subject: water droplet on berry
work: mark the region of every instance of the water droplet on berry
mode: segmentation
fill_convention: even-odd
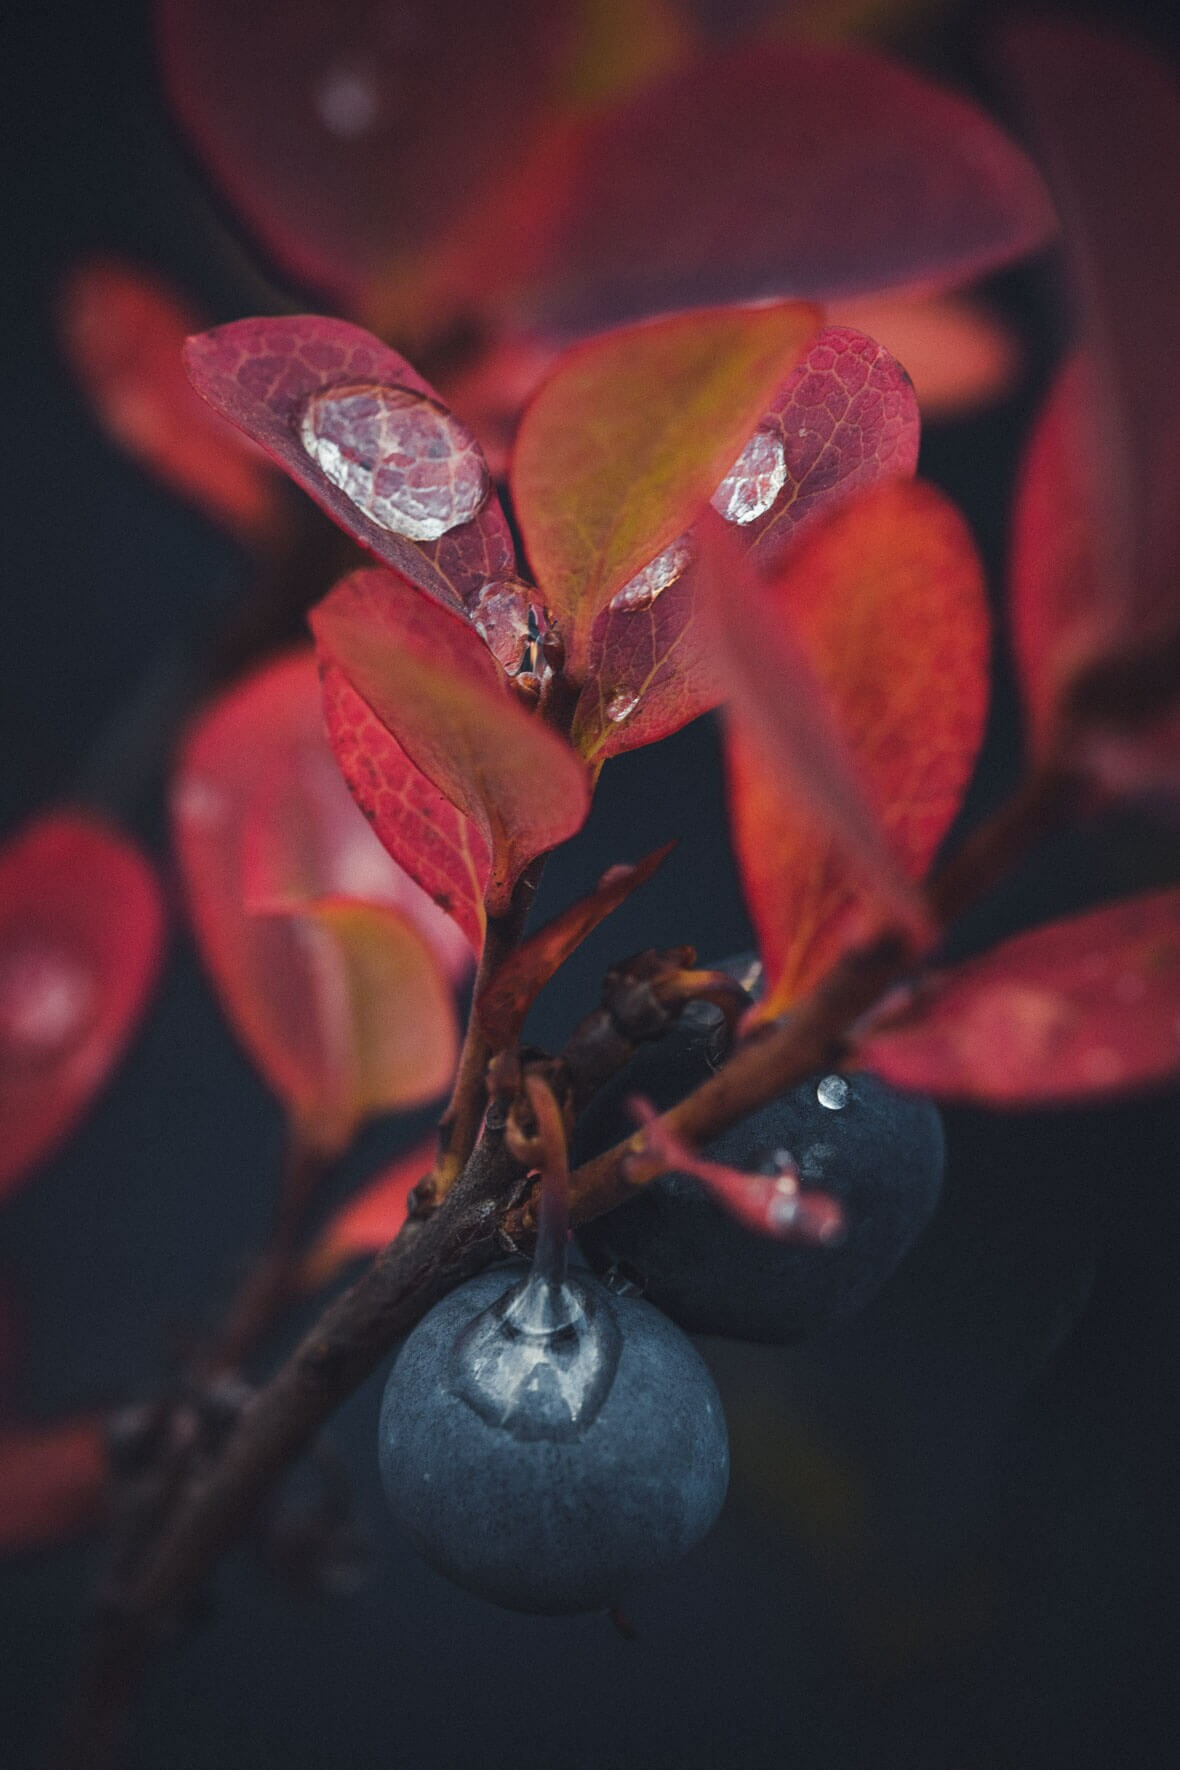
[[[30,937],[0,955],[0,1043],[10,1055],[19,1060],[36,1062],[53,1056],[77,1042],[89,1025],[98,1002],[94,973],[76,955],[49,941]]]
[[[532,661],[542,622],[532,603],[533,593],[528,586],[510,577],[486,583],[480,590],[471,610],[472,622],[504,670],[513,676]]]
[[[300,422],[300,441],[310,458],[372,524],[384,530],[417,541],[434,540],[475,517],[487,497],[490,484],[487,468],[474,437],[457,419],[436,403],[403,387],[367,383],[336,386],[310,396]]]
[[[821,1079],[817,1086],[816,1095],[820,1105],[832,1111],[841,1110],[847,1105],[850,1093],[849,1086],[845,1079],[837,1075],[830,1075]]]
[[[613,723],[619,724],[626,720],[635,710],[639,704],[640,696],[630,689],[618,689],[609,696],[605,705],[606,718]]]
[[[692,562],[692,548],[689,536],[685,533],[675,540],[619,590],[610,601],[610,609],[621,612],[637,612],[651,607],[662,593],[678,581]]]
[[[781,438],[774,431],[757,430],[712,497],[711,504],[725,520],[738,525],[750,524],[771,509],[785,484],[787,472],[785,454]]]
[[[365,56],[342,57],[331,63],[313,89],[312,100],[315,112],[326,130],[346,142],[356,140],[371,132],[378,122],[381,106],[381,94],[374,63]]]

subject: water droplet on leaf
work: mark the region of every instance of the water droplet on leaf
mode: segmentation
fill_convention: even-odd
[[[817,1085],[817,1099],[820,1105],[832,1111],[840,1110],[846,1106],[850,1091],[846,1079],[836,1075],[830,1075],[823,1078]]]
[[[630,689],[617,689],[609,696],[605,704],[605,714],[607,719],[613,723],[619,724],[626,720],[635,710],[639,704],[640,696]]]
[[[787,472],[785,454],[781,439],[774,431],[757,430],[712,497],[711,504],[725,520],[740,525],[750,524],[771,509],[785,484]]]
[[[652,606],[660,595],[678,581],[692,561],[692,548],[689,536],[683,533],[618,591],[611,600],[610,608],[615,611],[630,612],[643,610]]]
[[[475,517],[488,495],[490,480],[479,446],[467,428],[435,402],[401,387],[367,383],[337,386],[313,395],[306,404],[300,426],[300,441],[309,456],[332,483],[377,527],[415,541],[434,540]]]
[[[479,592],[471,611],[472,622],[504,670],[513,676],[534,661],[534,648],[544,627],[543,618],[533,606],[534,591],[513,577],[486,583]]]
[[[96,984],[92,972],[75,955],[48,941],[29,939],[0,955],[0,1043],[11,1057],[26,1061],[36,1061],[51,1057],[79,1039],[89,1024],[96,1006]]]

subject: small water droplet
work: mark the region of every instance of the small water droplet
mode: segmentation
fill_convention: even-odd
[[[535,593],[519,580],[509,577],[486,583],[480,590],[471,609],[472,622],[504,670],[513,676],[535,660],[538,639],[543,627],[542,619],[531,600]]]
[[[96,981],[91,970],[73,954],[50,942],[30,939],[0,955],[0,1043],[16,1057],[34,1061],[50,1057],[76,1041],[87,1028],[97,1004]]]
[[[773,431],[757,430],[714,494],[711,503],[724,519],[738,525],[750,524],[771,509],[785,484],[787,473],[785,454],[781,437]]]
[[[619,590],[610,601],[610,608],[615,611],[635,612],[650,608],[662,593],[678,581],[691,563],[693,555],[689,534],[683,534],[675,540]]]
[[[330,64],[313,89],[312,100],[315,112],[325,129],[342,140],[354,141],[371,132],[377,124],[381,109],[381,92],[375,65],[367,56],[340,57]]]
[[[831,1075],[823,1078],[817,1086],[816,1094],[819,1104],[829,1110],[835,1111],[843,1109],[848,1101],[850,1092],[847,1080],[837,1075]]]
[[[608,720],[617,724],[622,723],[633,713],[639,704],[640,696],[630,689],[618,689],[609,696],[605,705],[605,713]]]
[[[434,540],[473,518],[484,503],[490,484],[486,465],[474,437],[458,420],[435,402],[401,387],[366,383],[336,386],[311,396],[304,409],[299,429],[302,446],[320,469],[375,526],[415,541]]]

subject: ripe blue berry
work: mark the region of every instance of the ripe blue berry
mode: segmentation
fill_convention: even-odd
[[[644,1301],[614,1295],[588,1273],[554,1281],[517,1263],[488,1270],[447,1296],[422,1320],[403,1345],[386,1387],[378,1432],[381,1473],[390,1507],[423,1558],[463,1588],[512,1610],[557,1614],[608,1608],[634,1579],[673,1562],[704,1536],[720,1509],[729,1475],[727,1435],[719,1397],[699,1354],[674,1325]]]
[[[786,1344],[841,1323],[864,1307],[898,1265],[934,1211],[944,1170],[944,1145],[940,1117],[930,1101],[900,1093],[869,1074],[812,1078],[725,1132],[702,1152],[711,1160],[748,1171],[772,1172],[789,1156],[798,1168],[803,1188],[829,1193],[843,1208],[844,1236],[832,1245],[806,1246],[763,1237],[735,1222],[687,1174],[667,1173],[643,1189],[634,1200],[587,1226],[580,1239],[594,1267],[617,1265],[641,1286],[645,1296],[689,1331]],[[711,1066],[706,1032],[691,1022],[638,1051],[635,1059],[594,1102],[579,1131],[579,1160],[597,1153],[635,1130],[625,1100],[640,1092],[664,1110],[707,1077]]]

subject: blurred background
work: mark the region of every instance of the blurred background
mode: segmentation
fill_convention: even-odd
[[[330,1430],[373,1532],[370,1576],[347,1596],[291,1599],[241,1550],[219,1572],[201,1624],[159,1662],[134,1721],[125,1762],[135,1770],[477,1764],[484,1770],[657,1770],[794,1765],[991,1770],[1161,1762],[1172,1727],[1172,1570],[1177,1097],[1163,1095],[1115,1108],[1056,1114],[947,1113],[947,1188],[934,1225],[870,1311],[838,1335],[791,1353],[702,1341],[730,1416],[735,1473],[724,1517],[707,1542],[668,1576],[627,1596],[635,1642],[598,1618],[552,1621],[506,1615],[465,1597],[421,1565],[384,1522],[373,1451],[380,1376],[349,1402]],[[169,115],[157,74],[147,5],[117,0],[97,8],[46,0],[7,19],[0,124],[8,138],[4,638],[0,659],[0,833],[62,796],[98,792],[168,868],[163,797],[169,724],[193,665],[236,617],[247,569],[236,546],[143,474],[97,429],[64,364],[52,316],[63,277],[88,253],[116,253],[164,273],[219,322],[275,306],[277,284],[210,190]],[[189,940],[177,928],[162,990],[118,1074],[67,1147],[9,1202],[0,1221],[0,1283],[13,1347],[4,1395],[10,1414],[45,1420],[151,1393],[186,1340],[215,1314],[268,1226],[281,1114],[227,1033]],[[549,865],[541,910],[560,908],[614,862],[680,838],[664,872],[589,941],[533,1016],[535,1040],[555,1044],[593,1001],[606,964],[645,945],[688,942],[717,959],[751,939],[726,844],[715,731],[710,719],[606,769],[587,832]],[[1007,394],[975,417],[927,424],[920,467],[965,509],[1001,594],[1007,514],[1018,449],[1064,341],[1056,267],[1044,257],[989,282],[986,300],[1020,340],[1024,367]],[[93,1552],[82,1541],[0,1565],[0,1763],[37,1763],[70,1679]],[[1046,844],[957,936],[961,948],[1125,891],[1180,879],[1180,834],[1127,814]],[[991,9],[929,3],[892,14],[893,40],[921,65],[1005,113],[988,55]],[[1021,739],[1010,676],[1001,658],[992,729],[964,818],[976,819],[1016,778]],[[373,1128],[338,1188],[423,1133],[429,1114]],[[1175,56],[1146,7],[1119,5],[1117,17]],[[733,8],[701,5],[710,29],[729,28]]]

